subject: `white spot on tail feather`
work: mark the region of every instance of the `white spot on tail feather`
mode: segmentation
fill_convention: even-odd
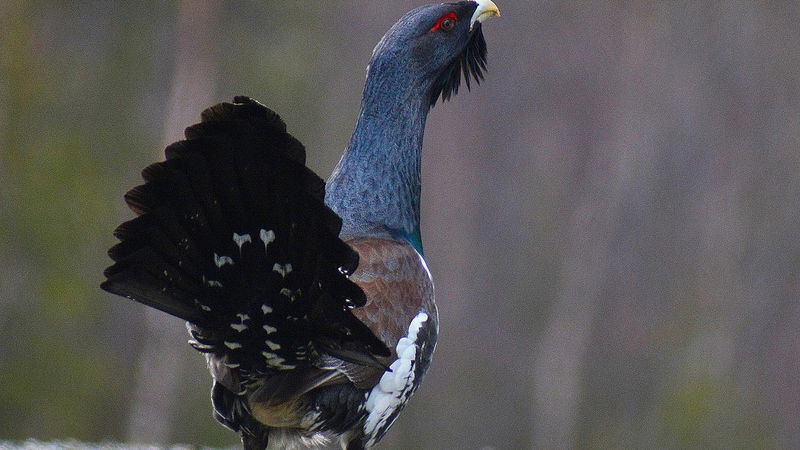
[[[220,256],[216,253],[214,253],[214,259],[215,265],[219,268],[220,268],[226,264],[228,264],[233,265],[234,263],[232,258],[228,256]]]
[[[273,308],[263,303],[261,309],[264,315],[268,314],[273,312]]]
[[[214,280],[207,280],[205,276],[202,277],[203,283],[210,287],[223,287],[222,283],[218,281]]]
[[[252,240],[250,235],[245,233],[245,234],[240,235],[234,232],[233,235],[233,241],[235,242],[239,249],[241,255],[242,246],[246,243],[252,243]]]
[[[240,323],[234,323],[230,325],[232,329],[236,330],[237,332],[241,332],[247,329],[249,327],[243,323],[245,320],[249,320],[251,318],[246,314],[239,313],[235,315],[240,319]]]
[[[259,234],[260,240],[264,243],[265,251],[267,250],[267,247],[270,243],[275,241],[275,233],[271,230],[269,230],[261,229]]]
[[[428,320],[428,315],[424,312],[420,312],[414,317],[409,326],[407,335],[399,340],[395,348],[398,358],[390,366],[390,371],[386,371],[378,384],[367,395],[365,406],[368,414],[363,426],[364,433],[369,439],[366,443],[366,448],[374,445],[378,432],[391,424],[390,417],[395,410],[403,406],[413,393],[415,376],[415,364],[417,353],[420,347],[417,338],[422,325]]]
[[[234,350],[242,347],[243,346],[239,343],[235,342],[224,341],[225,347],[226,345],[229,349]]]
[[[212,309],[208,306],[204,304],[201,304],[197,298],[193,299],[194,304],[201,308],[201,310],[208,312],[210,312]]]
[[[283,265],[276,263],[275,263],[273,267],[273,271],[278,273],[284,278],[292,271],[292,267],[291,263],[288,263]]]
[[[265,330],[267,334],[271,334],[277,332],[277,328],[269,325],[264,324],[262,328]]]
[[[279,350],[281,347],[280,345],[272,341],[266,340],[265,343],[269,348],[273,351]]]
[[[283,363],[287,360],[279,356],[275,353],[265,351],[261,353],[265,358],[267,360],[267,364],[273,367],[280,368],[294,368],[294,366],[289,367],[285,367]]]

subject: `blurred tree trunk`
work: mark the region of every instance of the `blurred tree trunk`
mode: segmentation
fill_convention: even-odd
[[[534,360],[533,381],[534,412],[533,417],[534,443],[536,448],[575,448],[578,411],[581,394],[582,365],[589,345],[592,326],[600,302],[609,264],[609,250],[610,238],[616,228],[617,195],[610,193],[609,185],[617,178],[603,169],[595,170],[594,176],[588,181],[578,182],[591,185],[574,212],[564,238],[567,245],[560,277],[560,292],[551,310],[547,326]]]
[[[533,352],[532,365],[532,386],[531,441],[534,448],[569,449],[578,447],[580,408],[583,396],[585,366],[596,320],[606,300],[604,291],[612,266],[613,237],[619,227],[619,212],[630,183],[624,148],[614,147],[608,144],[618,124],[606,113],[616,96],[614,61],[623,37],[618,35],[618,9],[608,4],[598,4],[590,10],[602,18],[595,22],[557,23],[556,28],[566,26],[580,36],[591,33],[589,23],[603,30],[602,34],[575,51],[580,55],[580,64],[572,66],[568,59],[557,55],[547,62],[556,67],[565,66],[582,76],[569,80],[564,92],[567,100],[556,98],[540,106],[545,116],[538,119],[566,124],[561,139],[567,156],[556,154],[555,158],[570,161],[571,169],[564,174],[557,192],[562,192],[560,200],[570,211],[561,221],[564,231],[554,230],[561,262],[557,271],[557,288],[541,335]],[[592,59],[597,54],[603,54],[606,58]]]
[[[6,107],[10,103],[6,71],[11,69],[0,62],[0,180],[8,180],[5,157],[8,145]],[[1,264],[0,269],[0,292],[10,296],[14,280],[20,279],[13,274],[16,264]],[[9,26],[6,22],[13,12],[11,2],[0,2],[0,26],[7,30]],[[5,322],[9,316],[6,312],[11,299],[18,298],[15,294],[8,299],[0,298],[0,330],[4,330]],[[1,183],[0,188],[0,208],[6,208],[9,203],[8,199],[10,195],[6,183]],[[5,49],[10,44],[5,41],[4,36],[9,33],[0,34],[0,49]],[[0,222],[0,235],[5,235],[7,231],[4,223]],[[3,244],[0,248],[5,254],[9,249]],[[0,351],[4,351],[4,346],[0,345]]]
[[[148,308],[146,312],[146,341],[139,358],[136,380],[136,387],[128,424],[128,440],[135,442],[167,443],[171,435],[178,404],[176,397],[183,373],[185,349],[181,346],[187,339],[185,330],[176,319],[159,311]],[[180,138],[185,127],[198,121],[200,111],[214,102],[217,71],[214,36],[220,3],[208,1],[182,0],[177,19],[177,43],[174,74],[164,124],[164,146]],[[164,159],[160,148],[157,159]]]

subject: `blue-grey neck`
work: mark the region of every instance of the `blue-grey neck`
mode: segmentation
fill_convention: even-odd
[[[385,50],[382,55],[371,60],[360,112],[354,132],[326,187],[326,202],[343,220],[342,236],[378,236],[405,237],[421,250],[419,239],[421,150],[426,119],[429,108],[429,87],[426,82],[409,74],[409,66],[401,64],[404,59]]]

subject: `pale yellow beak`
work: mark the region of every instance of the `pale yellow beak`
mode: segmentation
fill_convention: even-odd
[[[500,12],[497,6],[493,1],[489,0],[476,0],[478,6],[471,19],[470,26],[470,31],[472,30],[475,23],[478,22],[482,22],[488,18],[495,16],[500,16]]]

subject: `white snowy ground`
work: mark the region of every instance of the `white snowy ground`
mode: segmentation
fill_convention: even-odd
[[[205,447],[197,447],[186,445],[160,446],[112,443],[86,443],[73,440],[59,441],[50,441],[46,442],[34,440],[28,440],[26,441],[0,441],[0,450],[212,450]]]

